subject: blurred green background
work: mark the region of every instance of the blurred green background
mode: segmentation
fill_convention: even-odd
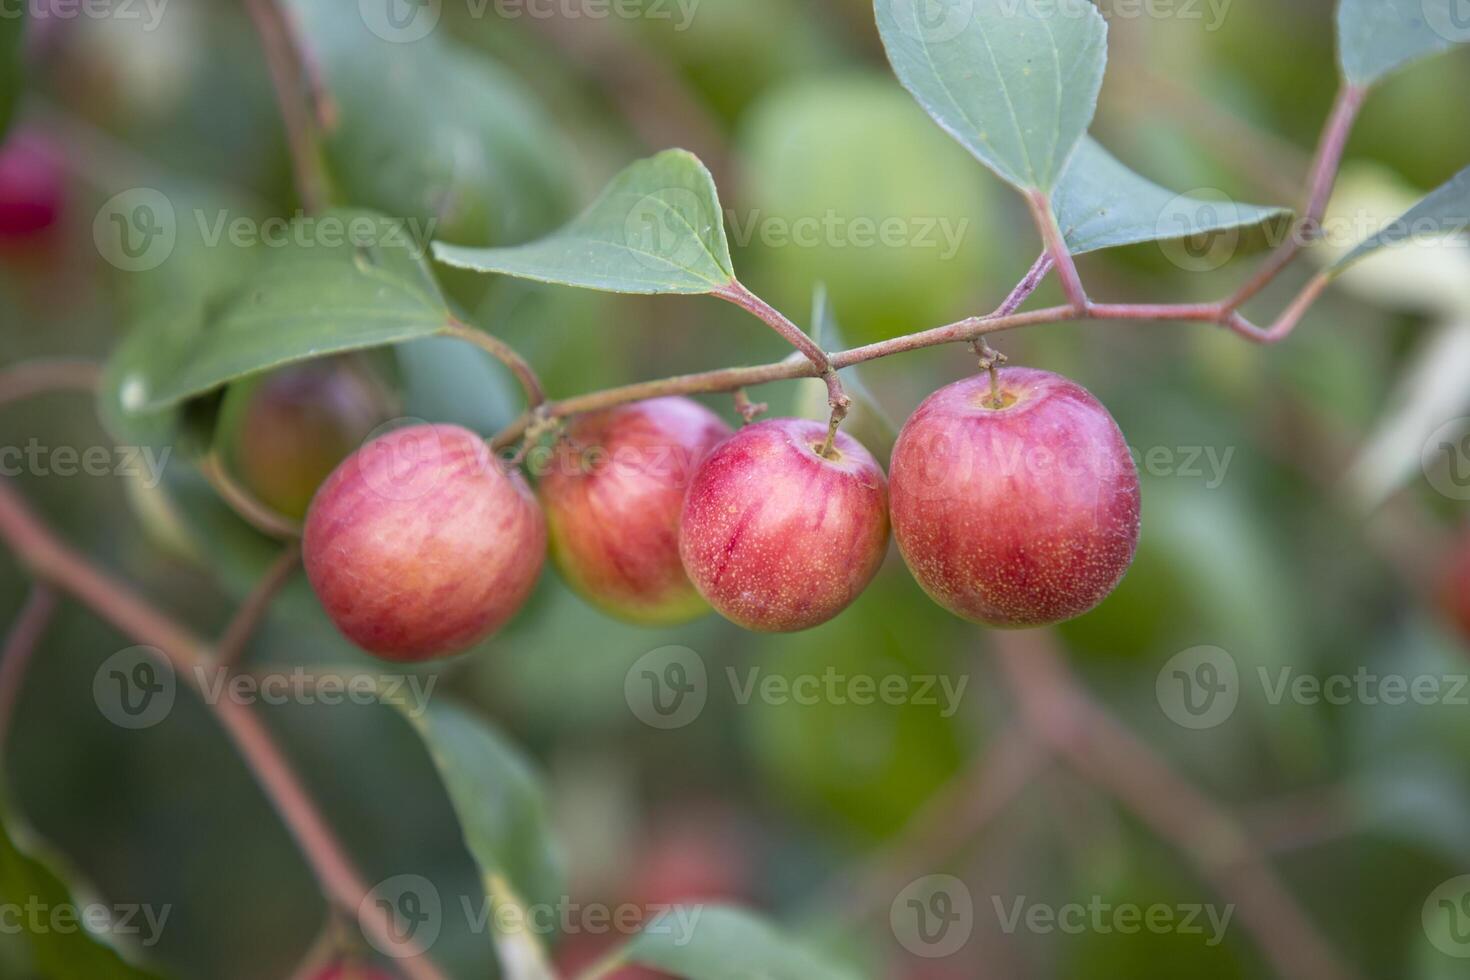
[[[1439,616],[1429,583],[1468,515],[1419,470],[1422,444],[1437,425],[1470,412],[1470,357],[1435,356],[1470,327],[1470,256],[1461,249],[1404,297],[1391,276],[1351,278],[1326,295],[1286,345],[1262,350],[1204,326],[1063,323],[998,338],[1009,359],[1072,376],[1107,404],[1143,462],[1144,534],[1137,562],[1116,595],[1058,632],[1089,689],[1191,781],[1236,813],[1326,936],[1368,977],[1432,980],[1464,975],[1421,926],[1421,906],[1438,885],[1470,870],[1470,705],[1273,703],[1257,674],[1463,676],[1470,647]],[[577,902],[644,903],[726,896],[754,906],[873,977],[1257,978],[1269,972],[1239,917],[1218,947],[1187,934],[1006,933],[991,902],[1221,903],[1178,853],[1060,767],[1048,767],[986,831],[922,874],[954,873],[975,895],[977,935],[959,954],[932,961],[909,955],[888,928],[889,895],[855,918],[831,900],[831,882],[891,847],[930,797],[983,758],[1017,713],[981,630],[954,620],[923,597],[894,552],[867,595],[831,624],[798,636],[754,636],[712,617],[681,629],[651,630],[613,623],[568,593],[549,569],[530,607],[482,649],[437,668],[439,691],[475,705],[539,764]],[[644,17],[530,16],[445,0],[432,55],[367,59],[324,25],[342,12],[327,1],[294,3],[343,119],[380,115],[385,125],[330,141],[342,199],[397,215],[438,216],[440,238],[471,244],[522,242],[556,226],[630,160],[671,144],[700,152],[749,237],[731,227],[736,267],[749,286],[805,325],[813,286],[824,281],[852,344],[894,336],[993,308],[1040,250],[1021,203],[927,119],[887,70],[866,0],[698,0],[686,24],[674,4],[646,0]],[[94,217],[113,194],[148,186],[216,214],[290,215],[300,204],[260,47],[237,3],[174,0],[159,20],[52,16],[27,25],[27,82],[14,129],[52,145],[65,186],[58,224],[0,246],[0,363],[57,355],[106,358],[132,323],[195,296],[231,257],[188,234],[161,268],[138,276],[111,267],[94,245]],[[101,663],[132,643],[69,601],[37,653],[4,758],[12,807],[108,902],[171,906],[157,945],[128,951],[168,976],[222,978],[288,977],[323,927],[322,901],[290,839],[207,713],[185,693],[161,725],[128,732],[99,713],[91,682]],[[1328,0],[1233,0],[1216,16],[1112,16],[1109,71],[1093,133],[1138,172],[1178,190],[1214,187],[1239,200],[1290,205],[1337,84]],[[744,313],[709,299],[617,297],[446,272],[443,284],[473,318],[527,355],[554,395],[783,356],[781,341]],[[221,506],[193,474],[194,442],[177,438],[161,488],[124,477],[16,476],[18,488],[66,537],[205,634],[217,632],[274,549]],[[413,731],[388,708],[296,704],[262,709],[371,881],[421,873],[449,897],[479,888],[444,791]],[[1454,51],[1392,78],[1373,94],[1347,151],[1356,207],[1434,188],[1470,160],[1470,58]],[[396,385],[405,415],[467,422],[488,435],[519,411],[515,385],[490,364],[436,340],[371,359]],[[1241,282],[1268,245],[1258,232],[1236,242],[1235,261],[1211,272],[1185,271],[1157,244],[1090,255],[1080,265],[1094,297],[1162,302],[1214,300]],[[768,675],[935,676],[966,684],[958,706],[742,703],[727,671]],[[709,704],[676,732],[647,727],[629,707],[624,680],[640,656],[672,644],[696,650],[710,675]],[[1155,683],[1169,658],[1203,645],[1227,650],[1244,677],[1238,710],[1215,728],[1185,729],[1163,711]],[[250,651],[258,665],[375,665],[336,636],[299,580]],[[934,218],[962,230],[955,248],[772,243],[763,228],[831,213],[843,219]],[[86,398],[52,394],[0,413],[0,445],[111,446]],[[969,351],[955,346],[868,364],[864,376],[888,415],[901,421],[928,392],[974,369]],[[458,978],[493,972],[492,946],[450,915],[434,956]],[[812,410],[805,381],[753,391],[776,413]],[[27,582],[9,553],[0,564],[0,617],[20,609]],[[16,937],[0,936],[0,976],[35,976]],[[1308,275],[1293,269],[1256,304],[1270,317]],[[560,956],[584,962],[601,948],[595,937],[566,936]],[[886,458],[881,430],[857,433]],[[730,398],[707,400],[734,421]]]

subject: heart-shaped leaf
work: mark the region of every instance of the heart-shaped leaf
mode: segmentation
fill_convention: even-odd
[[[948,132],[1001,177],[1020,189],[1050,192],[1092,120],[1105,68],[1107,25],[1090,0],[1048,0],[1043,4],[1011,0],[875,0],[878,26],[895,73],[926,111]]]
[[[1408,241],[1421,242],[1457,235],[1470,227],[1470,167],[1467,167],[1430,194],[1390,225],[1361,242],[1328,270],[1333,276],[1338,275],[1355,263],[1380,250]],[[1463,243],[1457,242],[1451,247],[1463,247]]]
[[[617,960],[661,970],[689,980],[743,980],[748,977],[763,980],[856,980],[852,972],[834,966],[749,913],[727,906],[678,906],[659,915],[623,948]]]
[[[695,156],[683,150],[669,150],[633,164],[620,173],[588,209],[562,229],[541,240],[516,247],[479,249],[434,243],[434,257],[447,265],[541,281],[622,293],[647,294],[705,294],[729,286],[735,279],[718,195],[711,174]]]
[[[294,220],[284,242],[267,247],[258,270],[228,296],[216,298],[201,330],[183,342],[181,351],[155,367],[143,365],[118,380],[122,407],[130,411],[158,410],[181,402],[242,376],[310,357],[396,343],[446,330],[454,319],[426,266],[421,251],[401,223],[369,212],[344,210]]]
[[[153,980],[156,975],[130,965],[113,949],[100,942],[88,927],[56,928],[54,914],[69,910],[79,916],[89,908],[73,895],[65,882],[48,863],[17,843],[11,824],[0,807],[0,902],[14,910],[36,906],[53,912],[52,926],[34,916],[19,914],[13,917],[14,929],[26,938],[37,976],[84,978],[91,980]]]
[[[551,120],[519,80],[482,55],[467,53],[435,27],[438,5],[407,5],[398,0],[363,0],[347,3],[294,0],[291,5],[306,47],[321,68],[332,111],[327,121],[324,145],[327,165],[344,202],[418,222],[422,236],[481,246],[519,242],[543,233],[563,220],[571,203],[572,176],[566,162],[573,157]]]
[[[503,899],[508,891],[529,904],[553,904],[565,893],[560,859],[552,839],[543,794],[528,761],[486,724],[463,708],[435,699],[421,714],[410,711],[406,702],[395,703],[422,737],[445,786],[462,829],[467,848],[479,867],[487,897]]]
[[[1174,193],[1149,181],[1122,164],[1091,137],[1084,137],[1052,196],[1053,209],[1068,246],[1073,254],[1144,242],[1171,240],[1211,232],[1254,226],[1290,214],[1289,209],[1235,203],[1227,199],[1214,200]]]
[[[1368,86],[1411,62],[1470,40],[1470,17],[1466,14],[1463,0],[1341,0],[1337,16],[1339,56],[1343,74],[1351,85]]]

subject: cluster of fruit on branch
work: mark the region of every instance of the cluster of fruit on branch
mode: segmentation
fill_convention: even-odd
[[[580,416],[562,433],[532,492],[520,470],[497,457],[477,434],[450,425],[416,425],[390,432],[351,454],[324,482],[306,513],[303,553],[307,575],[331,619],[358,646],[392,660],[421,660],[466,649],[504,625],[529,598],[548,549],[565,580],[596,605],[632,622],[664,624],[686,621],[712,608],[740,626],[762,632],[813,628],[837,615],[860,595],[884,561],[891,528],[911,572],[935,601],[967,620],[998,627],[1040,626],[1075,617],[1095,606],[1118,584],[1132,559],[1139,532],[1139,478],[1121,432],[1103,406],[1079,385],[1051,373],[1017,368],[979,375],[938,390],[919,407],[898,436],[889,474],[858,441],[819,422],[787,417],[754,422],[735,432],[713,411],[684,397],[657,398]]]

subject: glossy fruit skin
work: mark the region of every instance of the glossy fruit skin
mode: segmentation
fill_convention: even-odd
[[[389,399],[383,389],[348,359],[325,358],[289,366],[231,385],[222,404],[218,429],[227,467],[246,490],[277,513],[297,520],[304,515],[316,490],[338,465],[393,414]]]
[[[48,230],[59,220],[65,202],[65,184],[58,151],[45,139],[33,133],[19,131],[11,134],[0,146],[0,240],[28,239]]]
[[[903,427],[893,453],[891,469],[892,520],[900,551],[918,582],[937,603],[965,620],[1000,628],[1036,627],[1071,619],[1095,607],[1118,585],[1133,559],[1140,531],[1139,478],[1123,435],[1104,407],[1086,389],[1058,375],[1034,369],[1008,368],[999,372],[999,386],[1007,407],[993,409],[989,375],[973,377],[942,388],[923,402]]]
[[[688,575],[705,599],[727,618],[751,631],[786,632],[811,628],[836,616],[861,593],[877,572],[886,551],[889,531],[887,481],[880,466],[857,441],[839,432],[835,447],[841,458],[830,460],[818,455],[828,427],[823,423],[797,419],[772,419],[747,426],[708,455],[690,482],[681,518],[680,551]]]
[[[547,517],[552,559],[567,582],[589,601],[617,617],[639,624],[662,625],[686,622],[709,611],[685,573],[678,549],[678,528],[685,492],[695,468],[713,448],[733,434],[729,426],[712,411],[686,398],[666,397],[623,406],[575,419],[536,488]]]
[[[1466,644],[1470,644],[1470,528],[1459,537],[1444,566],[1440,578],[1438,592],[1439,605],[1449,622],[1455,627]]]
[[[519,472],[507,471],[478,435],[452,425],[418,425],[394,431],[372,442],[345,460],[322,485],[307,514],[302,555],[308,577],[327,614],[347,637],[367,651],[392,661],[417,662],[462,651],[494,632],[513,616],[531,594],[545,559],[546,525],[540,508]]]

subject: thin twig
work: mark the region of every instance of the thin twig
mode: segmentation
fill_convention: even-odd
[[[239,662],[257,629],[268,612],[271,604],[299,567],[301,555],[299,543],[291,542],[283,549],[235,612],[216,645],[215,660],[219,666],[231,669]]]
[[[1155,831],[1182,851],[1212,888],[1239,909],[1240,918],[1278,974],[1286,980],[1354,980],[1359,976],[1315,928],[1235,819],[1175,773],[1159,756],[1088,695],[1067,669],[1046,631],[998,632],[994,634],[1000,664],[1033,733],[1081,775],[1109,792]]]
[[[827,384],[831,414],[827,436],[821,450],[822,456],[830,456],[838,427],[849,412],[850,401],[838,376],[837,368],[832,359],[811,337],[778,311],[737,281],[733,281],[727,286],[715,291],[713,295],[732,303],[760,318],[808,359],[816,374]]]
[[[1022,279],[990,316],[995,317],[1007,316],[1015,313],[1043,282],[1055,264],[1050,251],[1043,251]]]
[[[535,410],[546,401],[544,389],[537,374],[530,364],[508,344],[487,332],[455,320],[445,331],[446,335],[468,342],[480,348],[505,365],[517,379],[526,396],[528,410]]]
[[[37,359],[23,362],[0,370],[0,406],[53,391],[91,391],[96,389],[101,377],[101,365],[92,361],[69,359]]]
[[[290,520],[259,500],[236,481],[215,453],[210,453],[199,461],[200,472],[215,491],[239,516],[261,533],[280,540],[291,540],[301,537],[302,531],[301,523]]]
[[[444,976],[415,944],[401,940],[379,908],[362,905],[370,891],[280,748],[252,709],[229,698],[206,698],[199,684],[199,669],[209,664],[210,653],[205,643],[136,593],[58,540],[37,518],[11,486],[0,481],[0,535],[32,573],[84,602],[115,628],[140,643],[157,648],[184,682],[192,686],[220,723],[293,836],[328,899],[360,921],[381,948],[403,950],[406,954],[396,965],[413,980],[444,980]]]
[[[1366,90],[1345,84],[1339,92],[1319,142],[1310,173],[1301,213],[1290,229],[1287,241],[1275,250],[1255,274],[1223,303],[1224,310],[1234,311],[1257,295],[1272,282],[1291,264],[1307,243],[1320,234],[1320,224],[1337,178],[1347,141],[1366,96]]]
[[[275,0],[245,0],[245,6],[259,36],[283,121],[294,171],[296,187],[304,210],[309,213],[319,213],[327,204],[329,184],[318,129],[319,118],[322,114],[314,104],[319,94],[319,81],[307,66],[298,38],[288,17]]]
[[[39,643],[54,617],[58,602],[57,594],[48,584],[37,583],[33,585],[6,639],[0,657],[0,756],[8,740],[15,710],[30,662]]]

